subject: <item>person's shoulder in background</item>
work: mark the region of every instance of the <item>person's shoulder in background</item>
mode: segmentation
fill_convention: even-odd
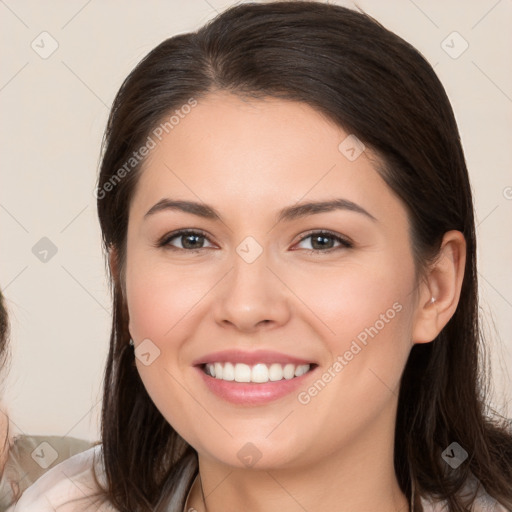
[[[474,512],[512,512],[487,493],[480,481],[472,474],[459,494],[464,501],[470,502],[473,496],[475,496],[473,503],[467,510]],[[449,512],[449,508],[445,501],[436,500],[432,497],[427,499],[421,498],[423,512]]]
[[[18,500],[33,483],[38,482],[40,478],[57,467],[68,459],[91,448],[91,442],[71,437],[51,436],[38,436],[20,435],[15,436],[9,448],[7,460],[0,481],[0,511],[4,510]]]
[[[11,507],[7,512],[117,512],[114,508],[106,501],[94,477],[94,472],[101,486],[105,486],[104,472],[102,460],[101,445],[98,444],[81,453],[75,455],[62,462],[47,472],[25,491],[15,506]]]

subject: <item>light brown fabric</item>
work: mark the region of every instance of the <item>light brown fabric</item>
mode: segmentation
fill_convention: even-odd
[[[44,473],[75,454],[85,451],[91,446],[90,442],[72,437],[48,436],[33,436],[21,435],[14,438],[10,447],[7,460],[0,481],[0,512],[5,511],[13,502],[15,498],[19,496]]]

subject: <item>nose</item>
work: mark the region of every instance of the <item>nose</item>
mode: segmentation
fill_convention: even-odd
[[[269,329],[284,325],[290,319],[290,292],[284,284],[275,268],[270,268],[268,259],[264,250],[261,255],[254,261],[249,263],[236,253],[233,258],[233,266],[230,271],[218,286],[215,299],[214,314],[216,322],[224,327],[230,327],[247,333],[254,332],[260,329]]]

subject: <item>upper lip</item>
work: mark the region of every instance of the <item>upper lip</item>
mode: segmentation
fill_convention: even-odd
[[[312,361],[297,357],[273,351],[266,350],[246,351],[238,349],[230,349],[211,353],[196,359],[193,363],[194,366],[218,362],[244,363],[248,365],[254,365],[258,363],[270,364],[274,363],[283,364],[293,364],[297,365],[310,364],[315,364]]]

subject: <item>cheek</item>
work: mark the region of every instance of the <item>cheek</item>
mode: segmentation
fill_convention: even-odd
[[[152,361],[147,365],[143,363],[143,359],[135,358],[137,369],[144,385],[153,402],[170,424],[180,427],[180,417],[175,417],[172,412],[181,411],[189,405],[190,396],[184,392],[181,384],[180,361],[181,347],[187,340],[187,325],[190,329],[191,309],[204,293],[204,289],[193,282],[191,278],[178,271],[170,272],[168,267],[148,259],[138,258],[134,250],[131,262],[127,263],[126,282],[130,334],[136,342],[136,346],[148,339],[158,348],[156,349],[149,344]]]
[[[204,287],[197,278],[175,269],[171,271],[160,263],[153,264],[134,260],[131,268],[127,267],[126,291],[128,300],[129,322],[130,333],[137,340],[148,338],[152,340],[157,344],[163,339],[172,340],[172,331],[179,322],[189,314],[193,306],[205,292]]]
[[[130,322],[129,326],[131,334],[137,342],[147,337],[158,344],[158,339],[162,337],[162,333],[169,329],[172,325],[174,307],[177,300],[175,295],[168,293],[169,289],[162,286],[160,282],[153,280],[151,275],[140,273],[127,283],[128,310]]]
[[[337,421],[348,421],[345,410],[352,411],[351,421],[355,424],[363,423],[383,408],[391,396],[390,389],[397,393],[400,379],[411,348],[411,321],[413,310],[410,293],[414,277],[413,267],[406,264],[397,270],[396,265],[382,257],[380,265],[346,265],[338,271],[312,273],[295,288],[299,296],[307,297],[307,304],[314,315],[310,321],[317,325],[330,359],[326,363],[326,373],[317,387],[322,390],[325,382],[326,392],[322,391],[320,399],[313,398],[317,390],[304,390],[303,403],[311,401],[318,417],[326,419],[318,409],[337,402],[343,412],[333,413]],[[361,408],[361,403],[365,403],[367,407]]]
[[[390,266],[384,265],[378,268],[351,268],[330,276],[311,275],[308,279],[308,304],[314,312],[316,318],[315,323],[326,334],[322,337],[329,356],[323,372],[311,387],[299,390],[299,403],[305,407],[301,411],[314,432],[330,432],[333,441],[325,441],[326,451],[338,442],[349,443],[365,426],[370,425],[385,411],[390,414],[389,404],[398,395],[400,379],[411,348],[410,341],[411,317],[413,310],[410,297],[413,275],[408,268],[403,268],[400,274]]]
[[[406,310],[410,300],[409,292],[412,287],[413,271],[405,265],[397,270],[396,264],[387,264],[384,258],[378,265],[358,265],[353,263],[339,268],[313,270],[295,280],[293,288],[299,297],[303,297],[312,314],[312,321],[321,328],[326,340],[332,340],[331,348],[344,349],[347,342],[359,336],[364,343],[365,335],[368,339],[377,329],[382,339],[387,338],[383,332],[400,331],[403,322],[409,314]]]

